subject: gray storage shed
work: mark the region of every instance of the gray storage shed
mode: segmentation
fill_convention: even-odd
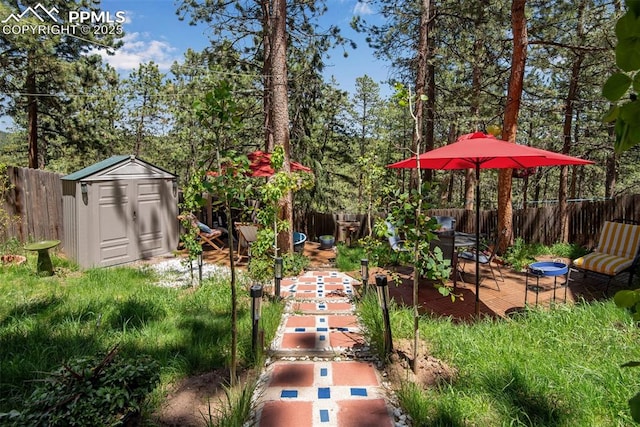
[[[125,155],[112,157],[61,178],[63,190],[64,252],[82,267],[107,266],[122,264],[169,253],[177,247],[178,237],[177,204],[177,176],[134,156]]]

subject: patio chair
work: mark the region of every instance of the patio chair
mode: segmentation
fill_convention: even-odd
[[[410,250],[404,246],[405,241],[400,238],[394,225],[388,221],[385,222],[387,229],[387,235],[390,247],[395,252],[405,252]]]
[[[387,236],[390,246],[392,250],[395,255],[391,260],[395,266],[399,263],[399,258],[400,254],[405,252],[409,252],[410,249],[405,246],[405,241],[399,236],[397,231],[394,225],[388,221],[385,222],[387,229]]]
[[[238,251],[237,262],[241,262],[244,257],[249,261],[251,256],[251,244],[257,240],[258,225],[251,223],[244,223],[238,222],[234,224],[238,235]]]
[[[199,221],[193,213],[188,214],[179,216],[178,219],[182,221],[186,217],[191,223],[194,228],[198,228],[198,239],[201,245],[208,244],[214,249],[218,251],[222,250],[224,246],[224,242],[220,238],[223,234],[223,230],[219,229],[212,229],[205,224]]]
[[[493,279],[499,291],[501,290],[493,267],[494,263],[497,268],[500,277],[500,281],[504,282],[504,278],[502,274],[500,264],[496,258],[496,251],[498,240],[498,236],[491,245],[480,243],[481,249],[480,253],[477,253],[475,248],[461,252],[458,256],[458,260],[463,260],[461,272],[464,273],[467,262],[473,262],[475,266],[476,256],[480,265],[488,265]],[[460,278],[464,281],[461,274]]]
[[[435,216],[433,217],[440,226],[440,228],[437,232],[442,232],[451,230],[455,230],[456,220],[454,217],[448,216]]]
[[[571,267],[586,274],[587,272],[603,276],[608,278],[605,294],[608,294],[610,282],[615,277],[625,272],[629,272],[628,286],[631,286],[633,275],[638,265],[640,256],[640,225],[630,224],[620,222],[606,221],[603,226],[597,246],[594,251],[573,261]]]

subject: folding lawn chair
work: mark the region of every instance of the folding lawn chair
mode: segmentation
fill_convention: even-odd
[[[239,222],[234,224],[238,235],[238,255],[237,262],[241,262],[242,259],[245,258],[249,260],[251,256],[251,244],[257,240],[258,225],[251,223],[241,223]]]
[[[194,228],[198,228],[198,238],[201,245],[208,244],[214,249],[220,252],[224,246],[224,242],[219,238],[223,235],[223,231],[219,229],[212,229],[205,224],[199,221],[194,214],[190,213],[191,214],[186,214],[186,217],[191,223]],[[185,218],[185,216],[182,215],[178,217],[181,220]]]

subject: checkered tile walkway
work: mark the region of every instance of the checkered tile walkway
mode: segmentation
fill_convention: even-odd
[[[308,272],[296,278],[283,279],[281,295],[288,299],[286,312],[282,320],[277,338],[272,342],[271,351],[276,360],[267,367],[262,378],[264,386],[260,393],[257,416],[259,427],[344,426],[393,426],[392,410],[387,403],[377,368],[371,360],[365,360],[356,356],[366,353],[366,344],[352,302],[354,280],[340,272]]]

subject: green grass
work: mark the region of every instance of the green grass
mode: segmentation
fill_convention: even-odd
[[[473,324],[457,324],[448,319],[422,318],[420,324],[420,336],[428,341],[431,354],[457,369],[459,374],[454,382],[428,391],[405,385],[397,392],[402,405],[419,426],[612,426],[633,425],[626,402],[640,390],[640,368],[620,368],[626,362],[640,359],[640,332],[627,313],[609,301],[560,306],[552,310],[534,309],[509,320],[483,320]],[[411,338],[412,312],[407,309],[393,309],[392,316],[394,338]],[[375,330],[379,322],[372,318],[381,314],[370,308],[361,311],[366,326]]]
[[[0,413],[19,408],[21,401],[33,391],[37,379],[58,368],[68,359],[104,353],[118,343],[123,356],[134,358],[142,354],[149,355],[161,364],[162,389],[173,380],[229,365],[231,289],[228,280],[220,277],[204,281],[202,286],[195,288],[171,289],[153,285],[157,278],[152,273],[130,268],[93,269],[81,272],[59,260],[53,259],[57,274],[52,277],[38,277],[35,273],[35,261],[31,258],[25,266],[0,268]],[[248,282],[238,284],[239,304],[239,358],[242,365],[247,366],[256,362],[251,350],[250,298],[248,294]],[[272,304],[265,300],[262,309],[262,324],[265,329],[265,343],[273,339],[282,311],[282,304]]]
[[[250,417],[252,408],[252,400],[256,387],[256,381],[252,381],[240,385],[235,389],[225,388],[225,400],[216,405],[218,408],[217,412],[212,410],[212,405],[209,401],[209,412],[203,418],[207,427],[242,427]]]
[[[364,248],[357,246],[350,247],[343,244],[337,244],[336,267],[341,271],[359,271],[360,269],[362,259],[367,257]]]

